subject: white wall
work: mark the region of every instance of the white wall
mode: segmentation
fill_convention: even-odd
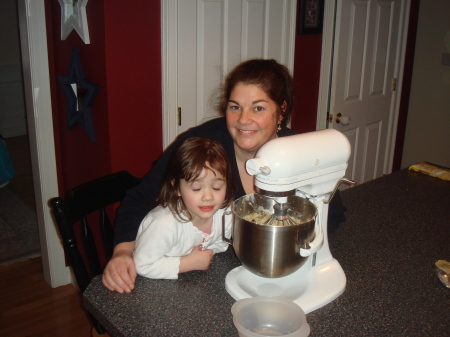
[[[17,16],[17,0],[1,0],[0,3],[0,104],[0,133],[4,138],[27,134],[26,123],[26,115],[23,90],[19,30]]]
[[[450,52],[450,45],[446,45],[444,40],[446,33],[450,41],[450,0],[421,0],[420,5],[413,73],[406,131],[402,162],[403,168],[421,161],[426,161],[445,166],[450,168],[450,66],[441,65],[442,54]]]

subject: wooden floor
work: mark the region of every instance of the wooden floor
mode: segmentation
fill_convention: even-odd
[[[46,282],[43,275],[41,257],[31,259],[0,267],[0,336],[17,337],[29,336],[38,337],[51,336],[86,337],[90,336],[91,325],[82,304],[82,299],[79,293],[72,285],[68,285],[52,289]]]
[[[52,289],[44,280],[41,256],[9,265],[0,266],[0,336],[15,337],[31,336],[35,337],[58,336],[71,337],[90,337],[91,325],[82,303],[81,295],[72,285],[68,285]],[[10,182],[7,187],[35,211],[34,192],[28,141],[28,136],[6,138],[7,149],[16,169],[16,175]]]

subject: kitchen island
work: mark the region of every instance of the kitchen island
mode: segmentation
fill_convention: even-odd
[[[311,336],[450,336],[450,288],[446,288],[436,275],[434,263],[438,260],[450,260],[450,182],[406,170],[402,170],[343,191],[342,198],[348,209],[346,213],[347,220],[339,228],[329,235],[329,245],[332,253],[342,266],[347,278],[346,291],[334,301],[306,315],[311,328]],[[227,252],[215,255],[209,271],[198,271],[181,274],[178,280],[154,280],[138,277],[132,294],[119,294],[108,290],[101,284],[101,276],[95,277],[84,294],[85,307],[102,323],[112,336],[239,336],[232,321],[230,308],[235,301],[225,290],[225,277],[229,271],[240,264],[231,246]]]

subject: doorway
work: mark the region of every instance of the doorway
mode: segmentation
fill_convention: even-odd
[[[352,153],[346,175],[360,184],[391,172],[393,159],[401,92],[406,45],[406,40],[409,15],[409,1],[392,0],[388,1],[369,0],[365,1],[340,0],[336,2],[330,1],[326,3],[324,24],[322,68],[322,74],[319,98],[319,107],[317,129],[333,128],[343,132],[348,138],[352,147]]]
[[[22,67],[20,53],[20,41],[18,23],[17,0],[7,0],[1,2],[0,11],[2,29],[0,31],[0,39],[3,50],[0,59],[0,100],[1,104],[0,123],[0,134],[5,140],[7,151],[15,168],[16,173],[13,179],[9,181],[8,188],[13,192],[32,209],[35,209],[33,198],[34,194],[33,189],[33,183],[31,175],[31,162],[27,131],[25,106],[23,94]]]

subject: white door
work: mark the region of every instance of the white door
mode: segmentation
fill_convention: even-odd
[[[273,58],[285,65],[293,72],[296,12],[296,0],[163,0],[163,92],[164,148],[177,136],[189,128],[202,123],[209,119],[217,117],[215,106],[218,89],[227,73],[236,65],[242,61],[251,58]]]
[[[346,176],[361,183],[374,179],[390,172],[391,150],[394,140],[396,117],[396,100],[398,93],[395,88],[399,72],[399,65],[402,54],[402,41],[405,7],[405,0],[338,0],[336,10],[335,42],[329,112],[329,127],[343,132],[348,138],[352,147],[352,153],[349,163]],[[340,123],[335,119],[341,114]]]

